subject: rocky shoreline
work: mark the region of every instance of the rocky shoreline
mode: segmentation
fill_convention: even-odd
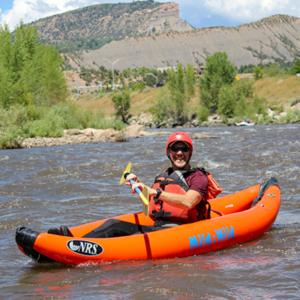
[[[136,138],[141,136],[162,135],[168,135],[172,133],[167,131],[153,132],[150,133],[145,130],[149,129],[176,128],[180,130],[181,128],[210,127],[216,127],[235,126],[236,124],[233,119],[228,119],[226,124],[223,123],[221,116],[217,115],[213,115],[209,117],[207,122],[203,122],[200,127],[196,118],[189,122],[183,124],[177,123],[173,123],[171,119],[160,123],[154,122],[150,113],[144,113],[140,115],[133,117],[128,121],[130,125],[121,131],[116,131],[113,129],[104,129],[106,130],[89,128],[83,130],[75,129],[65,130],[63,136],[58,138],[37,137],[35,138],[16,138],[11,148],[28,148],[37,147],[71,145],[104,142],[125,142],[132,138]],[[286,116],[287,112],[276,113],[269,108],[267,112],[269,117],[279,122],[281,117]],[[191,138],[212,138],[208,136],[199,133],[194,133]],[[296,121],[291,123],[299,123],[300,120]]]
[[[16,141],[16,148],[25,148],[57,146],[68,145],[85,144],[103,142],[125,142],[132,138],[135,138],[143,136],[166,135],[170,135],[172,132],[165,131],[157,132],[152,132],[150,133],[146,131],[146,127],[143,125],[134,124],[129,126],[122,131],[116,131],[112,129],[99,130],[91,128],[88,128],[84,130],[75,129],[65,130],[64,132],[64,136],[59,138],[48,138],[44,137],[28,138],[24,139],[18,138]],[[194,133],[191,137],[195,139],[202,138],[210,138],[212,137],[199,133]]]

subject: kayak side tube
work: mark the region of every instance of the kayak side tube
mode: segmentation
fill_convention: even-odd
[[[40,262],[46,259],[63,263],[69,265],[76,265],[84,263],[100,263],[104,261],[161,259],[165,258],[182,257],[201,254],[222,249],[226,247],[252,240],[260,236],[270,229],[276,218],[280,207],[281,195],[277,184],[263,185],[265,190],[261,191],[263,184],[248,189],[235,194],[211,200],[212,209],[218,208],[221,213],[216,215],[211,219],[178,226],[153,232],[122,237],[108,238],[82,238],[83,234],[87,230],[98,227],[104,220],[76,227],[70,229],[74,237],[59,236],[46,233],[40,233],[26,229],[20,229],[18,233],[26,231],[27,237],[16,237],[16,241],[23,249],[25,254],[32,257]],[[151,218],[146,219],[143,213],[138,213],[115,217],[120,219],[138,224],[151,224]],[[30,248],[35,251],[28,254]]]

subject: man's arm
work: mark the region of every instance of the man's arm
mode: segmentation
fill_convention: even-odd
[[[194,190],[190,190],[184,195],[182,195],[163,191],[159,197],[159,200],[161,200],[175,207],[188,210],[192,208],[199,203],[202,199],[202,197],[200,193]],[[134,174],[129,174],[127,178],[126,179],[126,185],[131,186],[130,181],[129,183],[130,179],[132,179],[136,182],[132,185],[132,192],[136,194],[135,188],[139,187],[142,191],[144,187],[147,187],[149,191],[149,196],[156,196],[157,192],[156,189],[151,188],[142,183],[140,179]]]
[[[159,200],[161,200],[175,207],[188,210],[192,208],[199,203],[202,199],[201,195],[197,191],[191,190],[190,190],[184,195],[176,194],[163,191],[162,192],[159,198]],[[157,193],[155,189],[150,188],[149,191],[149,195],[151,195],[155,196]]]

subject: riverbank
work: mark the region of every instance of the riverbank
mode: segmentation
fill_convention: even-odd
[[[132,138],[137,138],[142,136],[167,135],[173,133],[169,131],[147,132],[147,129],[158,129],[167,128],[165,129],[175,128],[179,130],[198,127],[199,129],[206,127],[219,127],[236,126],[237,122],[233,119],[229,119],[227,123],[223,122],[221,117],[217,115],[210,116],[208,121],[199,126],[197,122],[195,121],[185,123],[183,126],[166,122],[158,124],[153,122],[150,127],[145,126],[145,124],[149,124],[149,119],[142,114],[141,118],[132,120],[132,124],[122,130],[106,129],[104,130],[100,129],[88,128],[84,130],[75,129],[65,130],[63,136],[55,138],[53,137],[46,137],[24,138],[18,137],[11,142],[11,149],[58,146],[82,144],[116,142],[127,142]],[[300,123],[300,114],[298,120],[294,120],[289,117],[290,112],[283,112],[279,114],[275,114],[272,110],[270,110],[267,117],[270,123],[257,124],[253,123],[252,125],[276,125],[295,124]],[[212,138],[208,136],[199,133],[192,135],[192,138]]]
[[[57,128],[57,137],[45,137],[39,135],[29,138],[25,138],[20,135],[15,134],[15,137],[10,137],[9,144],[2,148],[9,149],[58,146],[67,145],[84,144],[103,142],[124,142],[136,137],[163,134],[168,134],[171,132],[147,132],[147,128],[156,129],[166,129],[177,128],[177,130],[200,127],[219,127],[234,126],[241,121],[237,118],[226,119],[225,121],[218,115],[209,116],[208,120],[199,125],[198,120],[194,119],[183,124],[176,123],[171,119],[161,122],[155,122],[152,115],[149,111],[132,116],[129,120],[129,126],[119,130],[115,130],[111,128],[107,129],[100,129],[88,128],[83,130],[77,129],[64,130],[62,135],[62,128],[59,133]],[[300,123],[300,103],[297,103],[292,106],[272,106],[267,109],[265,114],[255,115],[255,119],[250,123],[257,125],[286,124],[291,124]],[[0,135],[6,136],[5,128],[2,128]],[[110,124],[115,124],[115,120],[110,120]],[[46,124],[44,127],[39,127],[49,129]],[[119,129],[125,126],[122,122],[123,126],[118,126]],[[92,114],[97,122],[96,116]],[[67,116],[71,121],[71,116]],[[98,116],[101,121],[101,115]],[[57,122],[50,124],[58,124]],[[96,122],[89,122],[92,124]]]
[[[68,145],[85,144],[96,143],[103,142],[101,143],[113,142],[126,142],[133,138],[136,138],[144,136],[169,135],[173,132],[166,131],[154,132],[147,132],[145,125],[132,125],[120,131],[116,131],[113,129],[99,130],[91,128],[83,130],[76,129],[64,130],[64,136],[59,138],[51,138],[41,137],[21,139],[21,138],[16,139],[13,148],[23,148],[44,147],[59,146]],[[199,133],[193,133],[192,138],[196,139],[207,138],[211,138],[210,136]]]

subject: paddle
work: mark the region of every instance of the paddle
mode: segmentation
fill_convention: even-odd
[[[149,192],[147,187],[144,187],[142,192],[139,187],[135,188],[135,190],[138,194],[140,198],[143,203],[144,213],[147,218],[149,214]],[[131,167],[131,164],[130,161],[123,173],[120,180],[120,184],[123,184],[128,175],[129,175]],[[135,183],[133,179],[131,179],[130,182],[133,185]]]

